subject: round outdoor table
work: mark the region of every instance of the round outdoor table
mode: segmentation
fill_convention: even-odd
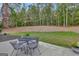
[[[26,37],[28,38],[22,38],[18,41],[22,42],[23,45],[25,45],[25,54],[29,55],[28,54],[29,49],[28,46],[29,43],[35,43],[35,39],[34,38],[30,38]],[[33,41],[34,42],[32,42],[32,41]],[[20,44],[21,44],[21,43],[20,42]]]

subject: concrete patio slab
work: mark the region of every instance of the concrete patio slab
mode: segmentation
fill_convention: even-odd
[[[36,50],[33,54],[34,56],[78,56],[79,54],[74,53],[70,48],[67,48],[54,45],[42,42],[39,42],[39,48],[41,52],[41,55],[39,55],[38,51]],[[9,57],[11,55],[13,48],[9,43],[11,41],[15,41],[13,40],[8,40],[10,41],[0,42],[0,53],[8,53]],[[28,56],[22,52],[20,52],[19,51],[18,56]],[[14,54],[14,56],[16,52],[15,50]]]

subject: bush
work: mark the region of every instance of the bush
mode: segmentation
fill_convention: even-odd
[[[2,32],[2,29],[0,27],[0,32]]]
[[[74,42],[72,45],[72,46],[77,48],[78,47],[79,49],[79,42]]]
[[[7,35],[7,33],[4,33],[4,35]]]
[[[31,36],[28,34],[26,34],[26,36]]]
[[[2,23],[2,22],[0,22],[0,33],[2,30],[2,26],[3,28]]]

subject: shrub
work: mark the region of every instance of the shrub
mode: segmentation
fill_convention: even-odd
[[[72,45],[72,46],[77,48],[78,46],[79,48],[79,42],[74,42]]]
[[[26,36],[31,36],[28,34],[26,34]]]
[[[0,29],[0,33],[2,31],[1,27]]]
[[[2,30],[2,26],[3,28],[2,23],[2,22],[0,22],[0,33]]]
[[[4,33],[4,35],[7,35],[7,33]]]

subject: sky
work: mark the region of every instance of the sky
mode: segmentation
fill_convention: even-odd
[[[25,3],[25,5],[24,3],[25,7],[27,7],[33,3]],[[0,10],[2,6],[2,3],[0,3]]]
[[[0,5],[0,9],[2,5],[2,4],[1,2]]]
[[[1,15],[1,11],[2,3],[0,3],[0,17]]]

